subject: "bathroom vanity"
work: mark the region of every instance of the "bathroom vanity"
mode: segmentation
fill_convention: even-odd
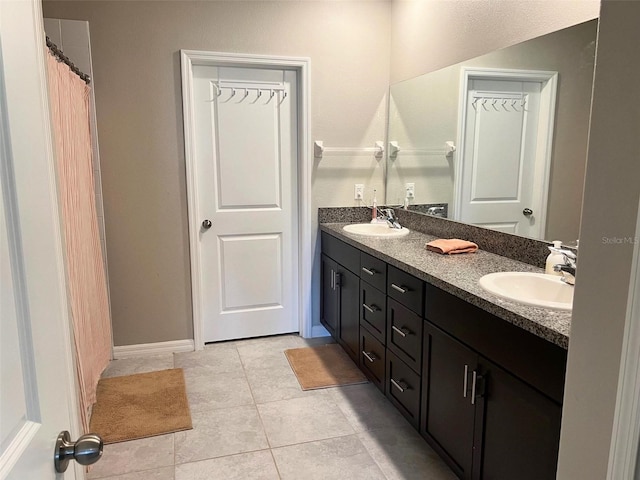
[[[483,291],[476,283],[482,275],[496,271],[540,271],[536,267],[483,251],[467,255],[442,256],[425,250],[424,245],[435,237],[415,231],[400,239],[379,239],[347,234],[342,228],[344,224],[321,223],[322,255],[322,287],[321,322],[365,373],[462,479],[554,479],[557,463],[570,314],[509,303]]]

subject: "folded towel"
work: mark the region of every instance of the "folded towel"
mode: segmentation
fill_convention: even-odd
[[[437,239],[426,244],[427,250],[442,254],[474,253],[478,249],[478,245],[472,242],[458,239]]]

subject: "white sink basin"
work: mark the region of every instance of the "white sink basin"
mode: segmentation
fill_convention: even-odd
[[[561,282],[561,277],[539,273],[517,272],[499,272],[483,276],[479,281],[481,287],[491,293],[509,300],[523,304],[552,309],[570,311],[572,308],[574,287]]]
[[[364,223],[362,224],[351,224],[343,227],[344,231],[354,234],[373,237],[393,238],[397,237],[401,237],[409,234],[410,230],[403,227],[401,229],[391,228],[386,223]]]

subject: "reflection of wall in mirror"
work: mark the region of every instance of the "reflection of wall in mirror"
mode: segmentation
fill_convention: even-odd
[[[452,202],[453,196],[453,161],[442,154],[410,153],[415,150],[424,152],[443,147],[446,140],[456,140],[457,128],[460,66],[479,66],[495,68],[550,70],[559,72],[559,78],[546,233],[544,239],[560,238],[568,242],[577,238],[578,234],[585,164],[597,20],[593,20],[467,61],[453,66],[393,85],[391,89],[389,139],[397,141],[402,149],[397,158],[389,160],[387,191],[387,202],[402,203],[405,182],[416,183],[416,203]]]

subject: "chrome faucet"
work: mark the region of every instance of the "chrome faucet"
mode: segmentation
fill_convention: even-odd
[[[575,285],[575,279],[577,264],[577,257],[575,253],[569,250],[551,247],[548,248],[554,252],[563,255],[564,259],[564,263],[554,265],[554,272],[562,272],[562,281],[570,285]]]
[[[402,227],[399,223],[392,208],[385,208],[387,209],[383,209],[379,210],[382,215],[382,218],[386,221],[390,228],[392,228],[401,229]]]
[[[433,206],[428,208],[426,213],[429,215],[434,216],[445,217],[444,211],[444,207],[442,206]]]

